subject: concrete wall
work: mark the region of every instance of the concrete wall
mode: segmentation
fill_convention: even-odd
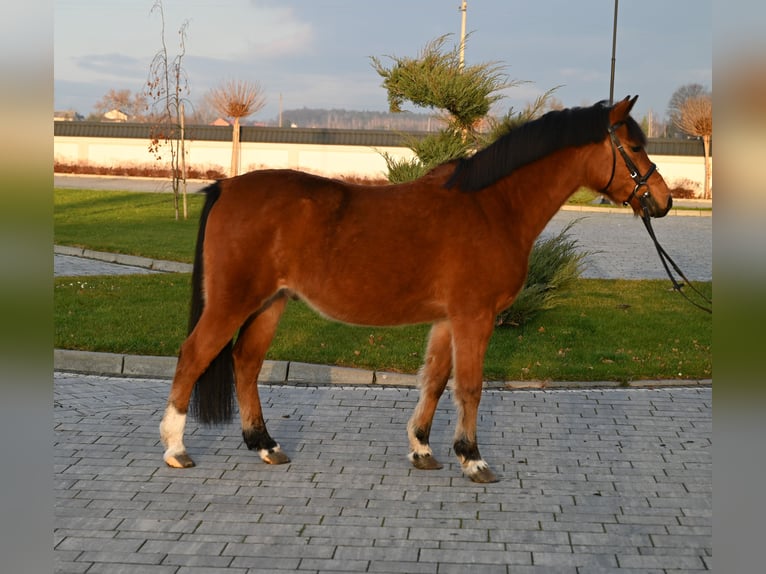
[[[375,148],[357,145],[331,145],[242,142],[240,164],[242,172],[265,168],[291,168],[333,177],[342,175],[372,178],[384,178],[387,170],[383,152],[397,159],[413,157],[412,150],[402,147],[385,147]],[[109,167],[113,166],[134,167],[159,165],[148,149],[148,140],[133,138],[76,137],[54,136],[54,161],[59,163]],[[657,165],[660,172],[671,187],[680,186],[693,189],[700,196],[702,192],[704,179],[704,158],[699,156],[653,155],[652,159]],[[213,141],[187,141],[187,165],[201,170],[214,169],[227,173],[231,162],[231,142]]]
[[[700,156],[676,156],[652,155],[651,158],[657,165],[658,170],[671,188],[680,187],[692,189],[700,197],[703,195],[705,174],[704,157]],[[711,172],[712,170],[713,161],[711,157]]]
[[[372,148],[364,146],[242,142],[240,160],[241,172],[265,168],[291,168],[334,177],[340,175],[376,178],[384,177],[387,172],[386,162],[381,154],[385,152],[394,158],[409,158],[414,156],[409,148],[395,147]],[[132,138],[77,137],[55,136],[54,141],[54,162],[95,166],[150,166],[161,165],[148,150],[148,141]],[[187,165],[202,170],[215,168],[227,174],[231,163],[231,143],[214,141],[186,141]],[[161,153],[169,154],[169,150],[161,147]]]

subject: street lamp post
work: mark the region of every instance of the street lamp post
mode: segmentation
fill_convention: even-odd
[[[616,43],[618,8],[618,0],[615,0],[614,5],[614,19],[613,28],[612,51],[611,66],[610,89],[609,101],[611,106],[614,102],[614,88],[615,66]]]

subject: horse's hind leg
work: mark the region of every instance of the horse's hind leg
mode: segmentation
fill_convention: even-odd
[[[454,398],[458,411],[458,417],[453,446],[454,451],[460,461],[463,471],[472,481],[481,483],[494,482],[498,479],[479,453],[476,433],[478,410],[482,389],[484,356],[493,330],[493,316],[488,321],[474,318],[462,321],[453,321],[453,338],[455,369],[455,385]]]
[[[287,301],[286,296],[280,294],[271,304],[249,319],[241,330],[234,349],[234,360],[237,396],[240,410],[243,438],[249,449],[257,451],[262,460],[271,464],[282,464],[291,461],[282,451],[278,443],[269,435],[263,417],[257,380],[263,364],[264,357],[268,349]]]
[[[231,339],[241,321],[233,312],[224,323],[218,318],[214,318],[210,312],[203,312],[198,323],[182,345],[165,412],[160,425],[160,436],[165,449],[163,458],[170,467],[185,468],[194,466],[193,460],[188,456],[183,441],[183,437],[191,394],[195,383],[213,360]]]
[[[426,358],[421,374],[421,381],[420,398],[407,427],[410,447],[409,459],[416,468],[429,470],[443,467],[433,455],[429,442],[433,418],[439,400],[447,384],[452,366],[452,335],[449,323],[445,321],[436,323],[432,326],[427,347]]]

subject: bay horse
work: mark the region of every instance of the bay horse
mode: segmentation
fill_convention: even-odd
[[[261,170],[219,181],[209,186],[200,221],[192,279],[192,305],[188,337],[182,345],[160,430],[166,465],[181,468],[195,465],[182,442],[188,409],[205,425],[231,420],[235,388],[245,444],[269,464],[289,463],[289,458],[266,430],[256,381],[287,300],[297,296],[322,315],[347,323],[372,326],[432,323],[420,379],[420,398],[407,425],[411,463],[418,469],[441,469],[428,441],[436,406],[454,369],[454,400],[458,411],[453,447],[464,473],[475,482],[495,482],[496,476],[479,453],[476,430],[483,380],[484,356],[498,312],[508,307],[524,284],[532,244],[566,199],[583,185],[598,191],[612,200],[632,207],[635,214],[662,218],[673,204],[669,189],[645,151],[646,138],[630,112],[637,99],[628,97],[612,106],[604,104],[554,111],[514,129],[471,157],[445,163],[413,182],[382,186],[356,185],[291,170]]]

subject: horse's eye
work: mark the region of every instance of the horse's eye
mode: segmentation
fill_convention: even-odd
[[[632,152],[639,152],[642,150],[642,146],[632,146],[631,149]]]

